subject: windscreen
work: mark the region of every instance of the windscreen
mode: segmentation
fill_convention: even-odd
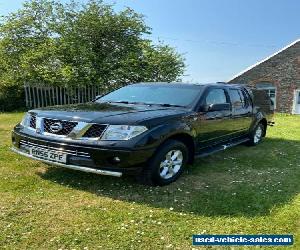
[[[199,95],[203,88],[202,86],[189,85],[185,86],[181,85],[176,86],[172,85],[170,86],[166,85],[131,85],[121,88],[106,95],[95,101],[98,102],[125,102],[132,103],[155,104],[166,104],[180,106],[188,106],[194,102]]]

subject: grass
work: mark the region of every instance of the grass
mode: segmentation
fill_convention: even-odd
[[[300,249],[300,116],[280,115],[276,116],[276,126],[269,128],[267,137],[262,144],[255,147],[239,146],[199,160],[187,169],[181,178],[175,183],[165,187],[146,187],[136,184],[133,177],[117,178],[89,174],[45,165],[10,152],[10,130],[22,117],[21,113],[0,114],[0,246],[4,249],[192,249],[191,240],[192,234],[294,234],[295,244],[289,249]],[[224,247],[221,249],[233,249]],[[247,249],[247,247],[235,249]]]

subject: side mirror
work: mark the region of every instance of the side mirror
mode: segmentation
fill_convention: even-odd
[[[201,111],[205,112],[209,112],[220,111],[230,110],[230,105],[229,103],[225,103],[223,104],[216,104],[204,105],[201,109]]]

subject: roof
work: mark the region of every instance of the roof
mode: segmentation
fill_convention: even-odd
[[[297,40],[289,44],[278,51],[269,56],[262,60],[250,66],[244,70],[230,78],[227,82],[229,82],[240,76],[245,73],[257,66],[268,60],[282,52],[287,49],[291,47],[297,43],[300,42],[300,39],[297,39]]]
[[[175,87],[182,86],[180,87],[192,86],[196,86],[194,87],[201,86],[227,86],[227,83],[223,82],[211,83],[193,83],[175,82],[142,82],[138,83],[134,83],[130,85],[136,85],[157,86],[162,86],[166,85],[170,87]]]

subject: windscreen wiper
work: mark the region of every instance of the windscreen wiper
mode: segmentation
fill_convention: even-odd
[[[185,107],[185,106],[173,104],[161,103],[156,104],[164,107]]]
[[[130,104],[140,104],[149,105],[149,104],[141,102],[136,102],[122,101],[108,101],[108,103],[115,103]]]
[[[157,105],[165,107],[185,107],[185,106],[173,104],[161,103],[151,103],[137,102],[121,101],[106,101],[109,103],[115,103],[130,104],[135,104],[150,105]]]
[[[132,104],[130,102],[126,101],[106,101],[109,103],[119,103],[128,104]]]

